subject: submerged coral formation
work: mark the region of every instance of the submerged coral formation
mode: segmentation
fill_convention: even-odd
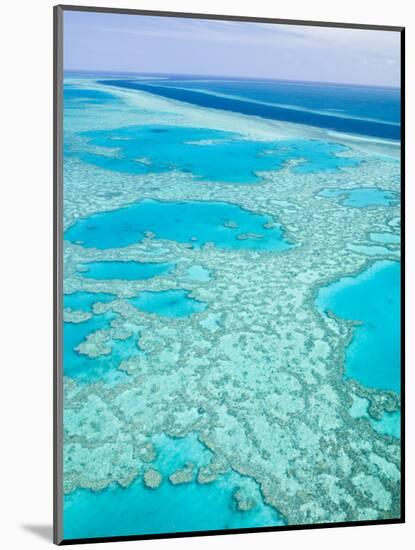
[[[199,463],[191,452],[184,451],[175,470],[167,473],[174,492],[182,483],[209,486],[230,471],[252,481],[261,491],[255,497],[237,486],[232,494],[238,510],[247,513],[257,506],[258,498],[276,510],[289,525],[396,518],[400,516],[400,439],[374,428],[374,420],[399,410],[399,394],[388,388],[367,387],[345,376],[345,356],[357,322],[317,308],[316,299],[319,289],[346,276],[354,277],[379,260],[399,261],[399,162],[394,159],[397,147],[343,138],[318,130],[199,108],[139,91],[127,91],[87,81],[75,85],[113,93],[123,108],[90,106],[82,118],[68,113],[65,138],[70,154],[65,158],[64,213],[65,238],[64,261],[64,292],[69,296],[75,293],[97,293],[88,312],[72,305],[65,310],[65,323],[81,325],[92,318],[110,314],[108,322],[79,343],[78,352],[90,360],[105,355],[112,371],[122,375],[76,379],[65,368],[64,393],[64,485],[67,495],[82,488],[101,491],[115,483],[127,488],[138,479],[157,493],[165,475],[155,465],[158,454],[152,443],[160,433],[175,439],[193,435],[210,453],[209,462]],[[251,183],[235,184],[218,179],[201,181],[189,170],[151,171],[151,160],[146,159],[146,169],[121,173],[85,160],[86,153],[118,156],[117,141],[112,149],[88,140],[82,131],[119,128],[136,123],[147,129],[161,122],[165,125],[213,129],[231,133],[229,139],[255,140],[255,144],[280,141],[306,139],[341,144],[329,157],[353,160],[331,169],[297,170],[289,146],[279,167],[256,173]],[[80,219],[86,239],[97,215],[103,232],[111,232],[110,214],[144,200],[169,204],[190,201],[200,205],[202,219],[204,205],[225,203],[261,217],[263,234],[276,230],[287,246],[263,248],[257,230],[240,232],[240,220],[228,218],[214,228],[213,237],[228,231],[251,246],[222,246],[206,233],[201,245],[152,231],[123,246],[84,246],[83,236],[70,237]],[[90,278],[79,267],[95,262],[137,262],[175,266],[144,279]],[[157,314],[158,305],[144,307],[137,297],[169,292],[167,307],[181,311],[178,315]],[[362,196],[361,189],[379,189],[382,198],[394,197],[385,204],[379,198],[358,208],[351,199]],[[136,353],[113,350],[131,338]],[[368,409],[361,414],[353,414],[357,399],[365,399]],[[185,307],[174,298],[180,290],[182,299],[204,307]],[[189,235],[197,242],[199,227],[196,220]],[[216,147],[215,143],[201,141],[193,147]],[[111,295],[111,300],[102,300],[99,295]]]

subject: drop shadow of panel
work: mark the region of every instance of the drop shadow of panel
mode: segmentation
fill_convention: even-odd
[[[37,536],[42,539],[52,543],[53,541],[53,530],[52,525],[44,524],[24,524],[20,526],[24,530]]]

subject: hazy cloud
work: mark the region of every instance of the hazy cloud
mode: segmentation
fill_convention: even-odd
[[[283,79],[356,83],[375,85],[398,86],[400,78],[400,55],[399,32],[246,22],[119,14],[66,11],[64,15],[64,61],[66,70],[96,70],[217,75]]]

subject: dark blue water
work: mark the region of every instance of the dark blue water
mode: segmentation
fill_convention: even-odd
[[[356,166],[359,160],[337,155],[348,150],[346,146],[314,140],[289,140],[270,142],[247,140],[235,133],[203,128],[153,125],[151,126],[131,126],[106,130],[84,132],[82,135],[87,138],[90,145],[111,149],[118,148],[117,155],[101,155],[94,152],[66,150],[67,156],[75,155],[84,162],[112,171],[133,174],[160,173],[176,170],[193,174],[200,181],[217,181],[223,183],[251,184],[262,182],[257,172],[281,169],[287,161],[301,160],[300,164],[292,167],[292,172],[305,173],[325,171],[334,171],[340,168]]]
[[[320,290],[317,301],[319,308],[323,311],[332,310],[338,317],[362,322],[354,330],[352,341],[348,347],[346,355],[346,376],[355,379],[365,386],[379,389],[400,391],[400,262],[383,261],[376,263],[356,277],[346,277]]]
[[[87,248],[93,247],[103,249],[125,247],[143,240],[146,232],[153,232],[156,238],[173,240],[182,243],[187,243],[197,248],[211,241],[218,247],[226,249],[245,249],[283,251],[293,246],[284,237],[281,226],[269,228],[263,226],[272,221],[270,217],[254,213],[229,203],[203,202],[164,202],[149,200],[143,200],[113,211],[96,214],[80,219],[64,233],[65,240],[81,244]]]
[[[277,120],[303,124],[349,133],[396,140],[400,140],[400,89],[311,83],[241,80],[224,81],[219,79],[205,78],[201,81],[175,77],[162,81],[158,80],[148,81],[129,79],[99,80],[101,84],[146,91],[154,94],[204,107],[225,110]]]

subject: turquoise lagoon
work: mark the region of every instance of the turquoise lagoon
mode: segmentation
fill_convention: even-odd
[[[375,431],[382,434],[399,439],[401,435],[401,413],[399,409],[392,412],[384,411],[379,419],[373,418],[369,413],[369,401],[365,398],[359,397],[355,395],[353,399],[353,404],[350,410],[350,415],[354,418],[364,418],[368,420]]]
[[[401,434],[401,415],[400,411],[395,411],[391,413],[385,412],[379,420],[370,419],[374,428],[380,433],[396,438],[400,438]]]
[[[135,297],[129,298],[129,302],[138,309],[146,312],[156,314],[162,316],[174,318],[183,318],[196,313],[202,312],[206,309],[207,305],[189,296],[189,292],[182,289],[176,289],[174,290],[167,290],[154,292],[152,291],[142,291]]]
[[[126,489],[114,484],[103,490],[96,492],[89,490],[79,489],[72,494],[65,496],[64,508],[65,524],[64,529],[66,538],[70,538],[140,534],[172,533],[205,530],[234,529],[286,525],[285,519],[274,509],[264,504],[259,488],[254,481],[229,470],[215,481],[203,484],[198,483],[194,478],[191,482],[179,485],[172,485],[168,478],[174,471],[185,466],[184,457],[197,468],[209,463],[212,455],[192,434],[184,438],[176,439],[156,435],[154,443],[158,455],[154,465],[163,476],[162,484],[156,489],[148,489],[141,480],[136,480]],[[236,490],[243,488],[253,500],[254,507],[248,511],[238,511],[233,496]]]
[[[80,264],[78,270],[82,277],[99,280],[109,280],[113,279],[126,280],[146,280],[169,272],[174,269],[175,264],[171,263],[158,263],[129,261],[101,261],[97,262],[91,262]]]
[[[282,251],[292,246],[284,237],[282,227],[274,223],[271,217],[248,211],[234,204],[217,202],[190,201],[184,202],[165,202],[153,200],[142,200],[120,209],[96,214],[80,219],[64,233],[65,240],[80,244],[87,248],[109,249],[125,247],[143,240],[149,231],[159,239],[166,239],[190,244],[197,249],[210,241],[222,249],[244,249]],[[272,228],[266,225],[273,224]]]
[[[81,353],[76,349],[89,335],[101,330],[110,329],[111,321],[118,316],[111,312],[95,315],[83,322],[64,322],[64,375],[82,382],[90,382],[104,378],[108,380],[116,381],[126,377],[125,373],[117,370],[122,361],[138,355],[140,351],[137,344],[138,333],[126,339],[111,340],[106,344],[110,349],[110,353],[101,355],[97,357],[90,357]],[[128,299],[132,305],[143,312],[155,314],[165,317],[180,319],[205,310],[208,305],[189,296],[189,291],[181,289],[174,289],[155,292],[143,291],[136,296]],[[94,303],[111,301],[115,299],[114,295],[103,293],[78,292],[65,295],[64,300],[65,307],[78,311],[92,312],[92,307]]]
[[[125,379],[127,375],[118,369],[121,362],[137,355],[141,353],[137,344],[138,334],[134,334],[130,337],[126,339],[109,340],[106,344],[110,349],[110,353],[101,355],[97,357],[90,357],[84,354],[79,353],[76,349],[88,336],[99,330],[109,329],[112,320],[116,318],[116,315],[112,313],[104,313],[106,314],[94,315],[91,319],[78,323],[64,322],[64,336],[63,357],[64,375],[83,383],[89,383],[101,380],[111,383]]]
[[[88,383],[103,379],[111,383],[125,378],[126,374],[117,370],[122,361],[137,355],[140,351],[137,345],[138,334],[136,330],[129,338],[123,339],[109,340],[106,344],[110,350],[110,354],[105,354],[95,357],[90,357],[77,351],[77,347],[86,340],[88,336],[98,331],[110,329],[112,321],[118,316],[110,311],[105,313],[95,314],[90,318],[80,322],[64,321],[63,342],[63,359],[64,375],[80,382]],[[70,310],[92,313],[94,303],[109,303],[118,297],[109,293],[97,293],[80,291],[70,294],[64,294],[64,307]]]
[[[82,136],[87,138],[91,150],[75,151],[67,150],[67,156],[75,155],[84,162],[112,171],[131,174],[163,173],[175,170],[191,173],[200,181],[216,181],[224,183],[249,184],[260,183],[258,172],[281,169],[288,160],[295,160],[300,162],[293,169],[295,173],[310,173],[318,171],[334,171],[342,167],[357,166],[357,159],[338,155],[347,151],[347,147],[339,144],[313,140],[286,140],[267,142],[244,139],[238,134],[205,128],[197,128],[178,126],[130,126],[116,129],[84,132]],[[108,148],[112,153],[107,155],[94,153],[93,147]]]
[[[385,390],[400,391],[400,262],[379,261],[355,277],[346,277],[319,290],[317,301],[318,306],[323,312],[331,311],[341,318],[362,322],[354,328],[353,337],[346,353],[345,371],[347,377],[355,379],[365,386]]]
[[[107,303],[116,299],[116,295],[108,293],[98,292],[96,293],[92,292],[80,291],[69,294],[64,294],[64,307],[69,309],[76,310],[80,310],[86,312],[92,312],[92,308],[93,304],[101,302],[103,303]]]

